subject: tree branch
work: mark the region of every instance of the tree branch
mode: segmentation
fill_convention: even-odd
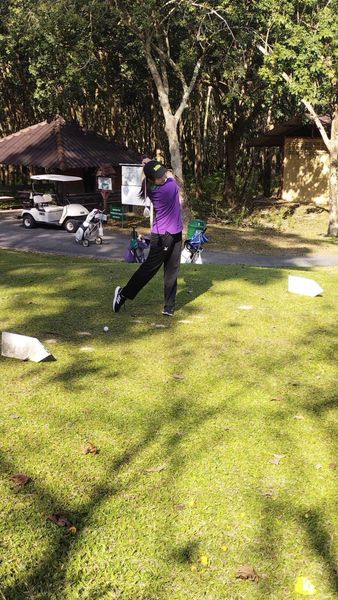
[[[319,116],[310,102],[304,98],[301,98],[301,102],[302,102],[309,112],[311,117],[315,122],[320,133],[324,143],[329,152],[331,152],[331,142],[327,134],[323,125],[320,120]],[[280,74],[283,78],[289,85],[292,90],[292,78],[287,73],[283,72]],[[265,55],[269,55],[270,52],[267,49],[260,45],[256,47]]]
[[[175,114],[175,118],[179,121],[184,110],[188,104],[188,99],[195,85],[200,69],[202,62],[202,57],[197,62],[195,66],[194,70],[189,86],[185,85],[183,97],[181,102]]]

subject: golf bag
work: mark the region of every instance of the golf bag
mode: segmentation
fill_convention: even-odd
[[[77,231],[75,235],[75,241],[85,246],[89,245],[90,241],[95,241],[96,244],[101,245],[103,240],[103,226],[102,224],[107,222],[108,218],[106,214],[102,211],[98,209],[93,209],[87,216],[84,222],[80,226]]]
[[[141,235],[137,233],[136,229],[136,225],[131,225],[132,229],[130,243],[125,255],[125,261],[131,263],[143,263],[146,259],[145,250],[149,247],[150,243],[150,239]]]
[[[181,263],[187,263],[202,264],[202,255],[203,247],[204,243],[209,242],[208,238],[205,234],[206,228],[204,228],[203,231],[199,231],[195,233],[192,237],[184,242],[184,246],[181,255]]]

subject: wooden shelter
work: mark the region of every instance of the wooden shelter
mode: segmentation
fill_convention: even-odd
[[[323,142],[317,127],[313,122],[304,123],[302,117],[295,117],[286,122],[275,126],[252,141],[249,145],[259,147],[283,147],[282,199],[286,201],[324,205],[329,202],[329,154]],[[330,127],[331,121],[329,117],[324,116],[320,119],[325,127]]]
[[[65,121],[61,116],[57,116],[52,120],[46,120],[0,139],[0,165],[15,165],[25,168],[31,173],[59,173],[83,177],[83,182],[70,191],[74,193],[95,193],[97,189],[96,175],[109,165],[113,181],[113,195],[120,193],[121,179],[121,171],[120,164],[140,162],[139,155],[126,147],[92,131],[85,130],[75,121]]]

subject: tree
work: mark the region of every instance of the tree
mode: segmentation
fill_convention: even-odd
[[[281,76],[287,82],[289,89],[307,109],[309,116],[316,124],[329,154],[329,214],[328,235],[338,236],[338,95],[338,0],[321,2],[310,0],[302,5],[287,3],[287,9],[278,13],[278,19],[270,24],[263,44],[258,47],[266,58],[265,66],[262,70],[263,75],[277,83],[276,77]],[[322,110],[331,112],[332,122],[330,138],[320,119],[320,114]]]
[[[115,0],[115,6],[121,16],[121,22],[140,40],[146,61],[157,91],[158,97],[163,114],[172,167],[179,180],[184,181],[183,171],[178,128],[183,113],[188,106],[189,100],[198,78],[202,63],[211,44],[214,35],[213,10],[188,0],[159,2],[151,0],[146,4],[142,2],[128,2]],[[177,82],[181,86],[179,92]]]

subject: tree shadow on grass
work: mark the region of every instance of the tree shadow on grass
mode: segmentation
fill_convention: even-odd
[[[177,422],[177,426],[181,425],[189,408],[184,405],[185,399],[176,400],[166,419],[160,414],[152,413],[152,417],[147,419],[144,434],[139,442],[133,445],[115,458],[106,474],[106,481],[96,486],[89,501],[84,503],[79,510],[73,510],[69,507],[62,505],[60,500],[45,487],[37,482],[32,482],[29,492],[33,490],[35,502],[35,511],[44,519],[50,514],[61,511],[66,513],[71,523],[76,526],[77,531],[75,536],[70,535],[65,528],[57,529],[54,524],[46,523],[46,528],[51,529],[49,548],[42,560],[30,570],[22,575],[15,583],[3,587],[2,593],[5,600],[17,600],[25,598],[30,595],[39,598],[59,598],[63,597],[67,574],[67,564],[77,549],[77,540],[89,525],[93,516],[103,503],[109,498],[121,495],[125,488],[113,480],[124,467],[132,464],[152,443],[167,423]],[[206,410],[193,416],[190,424],[194,429],[198,429],[200,423],[214,416],[216,411]],[[2,471],[8,476],[16,472],[17,467],[7,459],[1,458]],[[181,550],[181,559],[187,561],[188,546]],[[172,460],[172,446],[170,442],[166,459]],[[184,462],[183,458],[177,454],[180,463]],[[8,522],[8,529],[12,525]],[[177,463],[175,469],[179,467]]]
[[[27,597],[27,593],[34,594],[39,593],[41,598],[61,597],[66,580],[66,569],[59,569],[60,564],[66,565],[71,559],[77,548],[77,538],[89,523],[95,512],[107,498],[118,495],[124,490],[121,486],[110,481],[124,466],[131,465],[154,441],[159,433],[167,426],[185,429],[196,432],[208,419],[224,414],[228,417],[232,416],[231,397],[227,396],[226,401],[213,409],[204,410],[194,405],[189,397],[179,395],[176,384],[167,384],[166,394],[173,399],[165,417],[161,409],[156,415],[156,409],[145,413],[145,430],[139,442],[134,444],[115,459],[106,475],[105,481],[96,486],[89,502],[84,503],[80,510],[72,512],[71,516],[78,530],[77,537],[66,536],[63,530],[56,530],[54,525],[48,524],[55,534],[45,557],[33,570],[12,585],[8,585],[4,592],[5,598],[9,600]],[[316,515],[310,531],[308,522],[301,525],[309,531],[315,549],[332,569],[332,556],[327,553],[325,525],[321,516]],[[177,475],[182,469],[186,460],[180,449],[180,436],[174,434],[169,436],[164,460],[168,460]],[[53,511],[65,509],[57,498],[42,487],[37,492],[37,503],[41,512],[49,514]],[[74,370],[69,366],[62,368],[55,377],[67,387],[70,383],[78,384],[79,371],[75,368],[77,358],[73,358]],[[28,328],[34,327],[40,331],[48,327],[50,317],[34,312],[28,322],[21,322]],[[123,334],[123,345],[127,347],[136,335],[131,324],[125,319],[121,323],[116,325],[116,331]],[[189,540],[178,546],[177,552],[173,554],[178,562],[189,562],[191,554],[191,547],[197,540]],[[188,374],[194,359],[194,351],[188,352],[175,348],[177,363],[181,354],[182,373]],[[77,307],[71,301],[56,314],[61,323],[66,316],[70,324],[77,315]],[[88,328],[95,330],[97,323],[91,304],[84,310],[86,320],[78,324],[83,330],[85,322]],[[273,555],[278,563],[278,537],[270,525],[265,533],[273,549]],[[262,378],[272,370],[277,370],[282,366],[280,359],[274,363],[272,356],[260,373]],[[224,269],[216,278],[210,277],[195,297],[209,290],[214,281],[224,281]],[[264,286],[270,278],[269,274],[258,283],[254,271],[243,269],[242,273],[247,275],[252,271],[254,284]],[[139,339],[147,339],[151,336],[158,336],[158,331],[149,329],[137,334]],[[75,347],[80,343],[75,330],[69,329],[68,339]],[[101,366],[94,366],[92,372],[95,377],[104,376],[108,373]],[[311,339],[311,332],[307,332],[307,340],[299,340],[299,347],[305,347]],[[230,374],[240,379],[243,367],[238,364],[238,372]],[[217,441],[217,435],[209,443],[208,451]],[[84,294],[86,287],[82,283],[78,292]],[[86,359],[81,364],[81,368],[86,369],[88,365]],[[201,445],[201,449],[196,445],[196,452],[207,450]],[[228,277],[229,284],[234,277],[233,271]],[[94,276],[96,283],[100,282],[101,275]],[[285,432],[281,432],[278,439],[285,439]],[[9,471],[14,472],[14,465],[7,465]],[[271,580],[270,587],[266,584],[267,593],[271,593]],[[149,587],[148,598],[154,597]],[[333,354],[329,353],[328,359],[333,361]],[[286,353],[285,362],[289,361],[290,357]],[[317,404],[316,411],[324,410]],[[62,299],[62,289],[57,295]],[[192,284],[190,278],[186,284]]]

